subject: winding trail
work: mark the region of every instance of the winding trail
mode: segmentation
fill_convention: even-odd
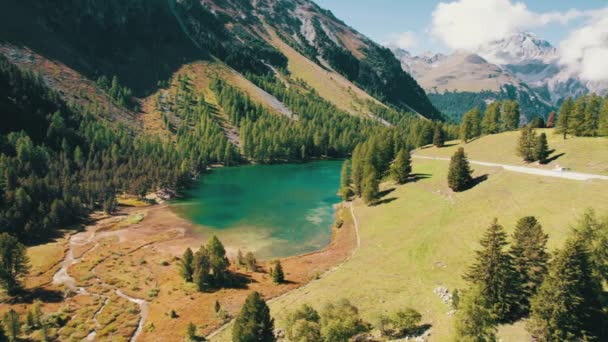
[[[68,250],[61,264],[61,268],[54,274],[52,283],[55,285],[62,285],[80,295],[89,295],[104,299],[103,305],[94,313],[93,321],[96,323],[96,327],[87,335],[86,339],[90,341],[95,340],[97,333],[97,317],[104,309],[108,304],[111,299],[107,296],[90,292],[84,287],[78,287],[75,280],[68,272],[69,267],[79,262],[85,255],[98,247],[100,243],[97,243],[92,247],[83,253],[79,258],[75,258],[73,250],[74,246],[82,246],[94,241],[96,233],[95,229],[89,229],[70,236],[68,244]],[[138,305],[140,309],[138,327],[128,341],[135,342],[143,331],[143,327],[149,310],[149,304],[146,300],[132,297],[125,294],[118,288],[107,283],[95,273],[95,268],[100,265],[104,261],[100,261],[91,271],[102,286],[115,290],[116,295],[125,299]],[[138,250],[146,245],[134,249]]]
[[[576,172],[542,169],[520,166],[487,162],[471,160],[468,162],[472,164],[493,167],[500,167],[508,171],[541,176],[552,177],[575,180],[582,181],[586,181],[594,179],[608,180],[608,176]],[[450,161],[450,158],[442,157],[435,157],[423,156],[412,154],[412,158],[434,160]]]
[[[307,288],[319,280],[334,272],[350,260],[356,253],[360,246],[360,241],[359,226],[357,218],[354,211],[354,206],[352,202],[348,202],[348,203],[353,220],[356,238],[357,243],[350,256],[340,263],[330,268],[323,273],[315,279],[312,280],[300,287],[295,288],[280,295],[272,298],[266,301],[269,304],[284,298],[297,292],[305,291]],[[234,321],[234,318],[206,336],[206,340],[211,340],[231,326]]]

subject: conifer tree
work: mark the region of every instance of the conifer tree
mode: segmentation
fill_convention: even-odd
[[[280,261],[278,259],[275,263],[275,266],[272,274],[273,282],[277,284],[281,284],[285,282],[285,279],[283,269]]]
[[[18,314],[15,310],[11,308],[10,310],[5,313],[2,320],[2,324],[4,329],[5,334],[9,341],[14,342],[12,341],[17,341],[17,338],[21,332],[21,322]]]
[[[495,317],[489,308],[489,304],[481,289],[475,286],[465,292],[459,303],[459,308],[455,315],[455,329],[456,341],[471,342],[493,342],[497,340],[496,333],[496,328]]]
[[[436,123],[434,128],[433,143],[434,146],[440,148],[444,146],[445,144],[445,134],[443,130],[442,124],[438,123]]]
[[[603,101],[600,109],[598,121],[598,135],[603,136],[608,136],[608,96],[606,96]]]
[[[8,295],[14,295],[22,288],[21,277],[27,274],[30,268],[29,260],[25,246],[18,241],[18,239],[6,233],[0,233],[0,285],[6,290]],[[20,201],[17,197],[16,202]]]
[[[541,226],[535,217],[529,216],[518,220],[512,239],[512,245],[510,251],[513,261],[513,268],[516,279],[516,283],[513,287],[516,292],[516,297],[514,301],[516,305],[515,311],[517,315],[527,315],[530,308],[530,299],[535,295],[547,272],[549,257],[546,246],[548,239],[548,235],[544,233]]]
[[[518,102],[511,100],[503,100],[501,111],[502,109],[502,121],[503,131],[509,131],[516,130],[519,126],[520,110]]]
[[[461,146],[455,153],[452,157],[449,168],[448,179],[448,185],[452,190],[457,192],[465,190],[471,185],[472,181],[472,171],[470,168],[464,149]]]
[[[186,333],[188,342],[193,342],[197,340],[196,331],[196,327],[193,322],[189,322],[187,327],[187,331]]]
[[[489,104],[487,108],[484,117],[482,121],[482,134],[494,134],[500,132],[500,103],[496,101]]]
[[[256,341],[265,342],[272,342],[276,341],[274,334],[274,321],[271,317],[269,308],[258,292],[252,292],[247,298],[239,314],[235,320],[232,332],[232,342],[252,342]]]
[[[598,280],[593,277],[588,252],[580,239],[569,239],[562,250],[557,253],[548,273],[534,298],[532,299],[530,320],[528,329],[534,338],[541,341],[565,341],[588,340],[593,339],[594,333],[602,324],[600,320],[601,307],[599,297],[601,286]]]
[[[180,268],[180,273],[182,277],[187,282],[192,282],[193,280],[193,260],[194,256],[192,250],[188,247],[185,251],[182,257]]]
[[[502,226],[498,224],[497,219],[495,219],[484,234],[480,242],[482,249],[476,252],[476,261],[469,269],[464,278],[474,286],[478,286],[487,302],[488,306],[499,321],[503,321],[509,318],[513,308],[514,302],[513,286],[515,278],[512,260],[505,248],[507,244],[507,236]]]
[[[519,139],[517,149],[517,155],[521,157],[526,162],[531,162],[535,161],[537,140],[535,131],[528,126],[524,126],[521,130],[520,138]]]
[[[460,139],[465,143],[472,139],[480,136],[481,132],[481,116],[480,111],[477,107],[464,114],[464,115],[461,121],[460,132]]]
[[[534,159],[539,161],[541,163],[545,163],[549,155],[549,148],[546,135],[543,131],[537,139],[535,146],[534,153]]]
[[[341,178],[340,195],[345,202],[352,196],[352,191],[350,187],[351,181],[351,174],[350,170],[351,160],[345,160],[342,166],[341,173]]]
[[[236,264],[238,268],[241,268],[245,266],[245,260],[243,255],[240,249],[238,249],[237,253]]]
[[[201,246],[194,256],[193,261],[193,282],[196,284],[199,291],[204,291],[207,287],[211,280],[209,273],[211,269],[211,265],[208,250],[203,246]]]
[[[571,134],[571,122],[570,124],[572,113],[574,108],[574,104],[572,99],[569,97],[564,100],[564,101],[560,107],[556,127],[556,132],[563,134],[563,139],[565,140],[568,134]]]
[[[589,258],[594,275],[599,278],[608,281],[608,216],[603,219],[599,219],[593,209],[587,209],[577,223],[574,229],[575,236],[585,245],[589,254]]]
[[[362,197],[365,203],[369,204],[373,202],[377,196],[379,191],[379,182],[376,170],[372,165],[369,164],[365,166],[364,172],[364,176],[362,184]]]
[[[407,180],[411,172],[411,158],[410,154],[407,150],[403,149],[398,152],[398,153],[390,168],[391,177],[399,184],[404,184]]]
[[[571,116],[569,122],[569,129],[571,133],[575,136],[580,136],[584,135],[585,129],[585,124],[584,126],[585,118],[585,114],[587,102],[586,100],[586,96],[580,96],[574,103]]]
[[[215,285],[223,285],[228,279],[228,273],[229,261],[226,256],[226,252],[224,247],[218,238],[214,235],[208,242],[206,248],[208,255],[210,268],[212,273],[212,279]]]

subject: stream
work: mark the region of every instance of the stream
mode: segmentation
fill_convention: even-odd
[[[91,229],[87,229],[86,231],[75,234],[70,237],[68,244],[68,250],[61,264],[61,268],[54,274],[52,283],[55,285],[62,285],[79,295],[89,295],[104,299],[103,305],[95,312],[93,319],[96,326],[87,336],[86,340],[92,341],[96,338],[98,327],[98,323],[97,318],[110,301],[109,297],[90,292],[84,287],[78,287],[75,280],[68,272],[69,267],[77,263],[88,253],[97,248],[100,244],[96,244],[88,250],[79,258],[75,258],[73,250],[74,246],[81,246],[93,242],[95,237],[95,231]],[[115,289],[116,295],[138,305],[140,309],[140,316],[137,328],[129,340],[135,342],[142,332],[143,328],[149,309],[149,303],[145,300],[129,296],[125,294],[119,289],[103,281],[95,272],[96,267],[91,270],[102,286]]]

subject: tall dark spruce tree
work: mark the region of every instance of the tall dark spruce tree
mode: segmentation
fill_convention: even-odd
[[[546,246],[548,239],[548,235],[544,233],[541,226],[535,217],[529,216],[520,219],[517,223],[512,239],[512,245],[510,252],[513,261],[514,277],[515,283],[513,287],[515,293],[514,304],[515,302],[514,313],[518,316],[524,316],[528,314],[530,309],[530,299],[535,295],[547,272],[548,266],[549,256],[546,250]]]
[[[589,340],[606,337],[601,335],[601,330],[606,322],[602,315],[599,297],[601,290],[601,283],[593,275],[588,251],[583,241],[579,239],[571,239],[566,242],[564,249],[557,253],[549,272],[532,301],[530,319],[528,329],[534,338],[539,341],[576,341]]]
[[[515,296],[513,292],[514,278],[513,260],[509,254],[505,249],[507,245],[507,236],[502,226],[498,224],[497,219],[495,219],[484,234],[480,242],[482,249],[477,251],[476,261],[469,269],[464,278],[474,286],[478,286],[487,303],[488,307],[499,321],[506,321],[510,318],[513,309]]]
[[[466,190],[467,188],[471,186],[473,180],[471,175],[472,171],[470,168],[466,155],[463,148],[461,146],[455,153],[452,157],[449,168],[448,179],[448,184],[451,189],[457,192]]]
[[[232,342],[272,342],[276,341],[274,334],[274,320],[270,315],[270,310],[258,292],[252,292],[247,298],[240,312],[235,321],[232,332]]]

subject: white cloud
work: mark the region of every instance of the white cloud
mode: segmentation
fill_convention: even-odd
[[[409,31],[400,33],[391,35],[390,42],[386,45],[390,45],[398,47],[402,49],[410,49],[417,46],[418,42],[415,32]]]
[[[581,78],[591,81],[597,81],[608,80],[608,7],[593,14],[592,18],[582,27],[572,31],[560,44],[559,49],[561,57],[560,62],[569,67],[572,72],[579,74]]]
[[[439,3],[432,15],[432,33],[452,49],[473,49],[485,43],[503,38],[515,32],[542,26],[553,22],[564,23],[589,14],[576,10],[572,10],[565,12],[557,12],[537,13],[530,11],[524,3],[507,0],[455,0],[457,1]]]

